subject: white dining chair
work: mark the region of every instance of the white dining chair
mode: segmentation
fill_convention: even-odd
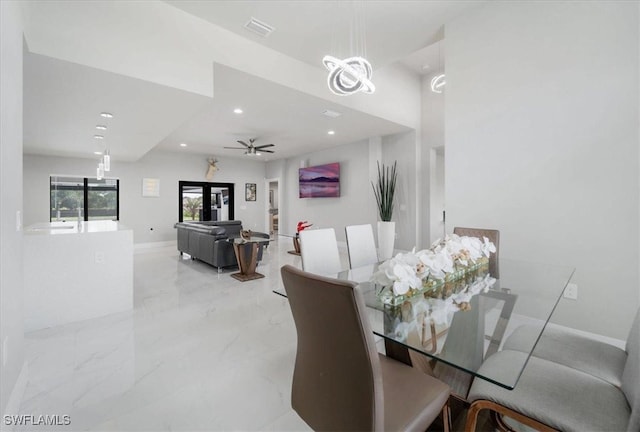
[[[375,244],[372,226],[368,223],[363,225],[356,225],[346,226],[345,230],[350,267],[351,269],[377,263],[378,261],[377,250]]]
[[[334,228],[320,229],[305,230],[300,232],[300,247],[302,262],[302,267],[304,271],[316,274],[325,275],[334,275],[342,270]]]

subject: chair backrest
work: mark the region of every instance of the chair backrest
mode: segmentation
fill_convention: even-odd
[[[638,309],[627,340],[626,345],[627,358],[623,372],[622,379],[622,390],[631,408],[631,414],[627,428],[627,432],[635,432],[640,431],[640,309]]]
[[[453,233],[460,236],[477,237],[481,239],[486,236],[496,247],[496,252],[492,254],[489,259],[489,273],[494,277],[499,278],[499,246],[500,234],[499,230],[474,228],[454,227]]]
[[[346,226],[345,229],[350,268],[362,267],[370,264],[374,264],[378,262],[377,250],[375,244],[372,226],[369,223],[364,225],[358,225]]]
[[[326,275],[334,275],[342,270],[334,228],[322,229],[305,230],[300,232],[300,248],[303,270],[312,273]]]
[[[328,278],[305,272],[287,264],[280,270],[297,331],[297,349],[292,387],[292,407],[313,430],[382,430],[384,426],[383,387],[380,365],[362,294],[353,282]]]

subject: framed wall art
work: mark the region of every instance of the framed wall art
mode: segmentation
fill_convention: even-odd
[[[245,186],[245,201],[256,201],[256,184],[254,183],[246,183]]]

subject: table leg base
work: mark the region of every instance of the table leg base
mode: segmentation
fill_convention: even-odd
[[[262,274],[258,273],[249,274],[237,273],[233,273],[235,274],[231,274],[231,277],[243,282],[258,279],[266,277]]]

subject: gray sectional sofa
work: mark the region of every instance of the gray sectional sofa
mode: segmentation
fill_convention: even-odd
[[[223,268],[237,266],[237,262],[232,243],[227,240],[239,237],[242,229],[242,221],[234,221],[183,222],[174,224],[177,231],[177,248],[182,253],[186,253],[192,257],[218,268],[219,272]],[[268,242],[259,244],[258,255],[258,261],[262,259],[263,249],[268,246]],[[252,232],[252,236],[257,237],[269,238],[268,233]]]

